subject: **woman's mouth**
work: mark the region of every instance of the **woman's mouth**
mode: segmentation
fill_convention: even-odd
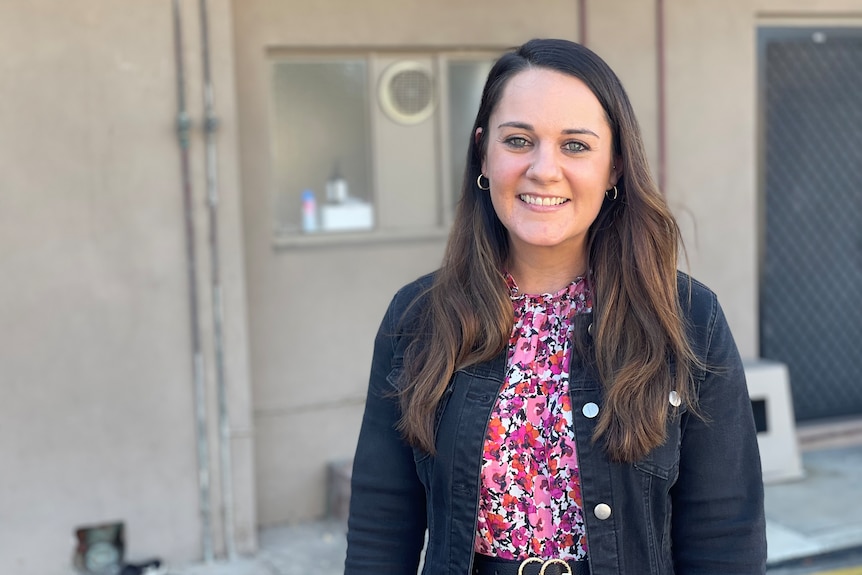
[[[520,200],[530,205],[543,206],[555,206],[560,205],[569,201],[567,198],[557,197],[543,197],[526,194],[522,194],[518,196]]]

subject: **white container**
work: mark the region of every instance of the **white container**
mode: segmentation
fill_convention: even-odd
[[[348,186],[346,180],[340,177],[335,177],[327,182],[326,187],[327,202],[329,203],[338,204],[346,202],[348,198]]]
[[[744,367],[751,402],[761,401],[765,403],[766,429],[757,434],[761,458],[763,478],[765,483],[770,483],[803,478],[804,474],[797,438],[790,386],[789,370],[785,364],[767,360],[745,362]]]
[[[324,231],[345,231],[368,230],[372,229],[374,225],[373,208],[371,204],[359,201],[349,201],[349,202],[338,204],[327,204],[322,206],[321,211],[321,226]]]

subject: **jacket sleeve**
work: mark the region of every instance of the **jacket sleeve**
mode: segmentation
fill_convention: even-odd
[[[672,492],[672,549],[676,575],[749,575],[765,573],[766,549],[763,486],[759,452],[752,411],[741,360],[724,315],[714,295],[701,286],[693,286],[708,292],[712,304],[701,306],[707,315],[697,336],[695,350],[706,363],[706,373],[697,390],[700,415],[686,413],[682,432],[679,475]]]
[[[376,574],[415,575],[423,545],[426,522],[425,491],[417,475],[412,450],[395,427],[400,416],[398,400],[394,395],[395,387],[387,379],[395,366],[393,361],[398,343],[398,338],[395,333],[397,295],[386,314],[376,337],[365,409],[354,460],[351,484],[351,495],[348,525],[345,575]]]

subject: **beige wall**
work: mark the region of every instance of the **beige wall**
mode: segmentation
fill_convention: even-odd
[[[670,1],[666,14],[667,193],[685,231],[691,273],[716,291],[724,308],[743,357],[757,357],[757,219],[756,164],[756,27],[748,1],[717,3]]]
[[[200,551],[186,266],[175,115],[175,86],[170,2],[11,0],[0,3],[0,284],[0,458],[0,572],[46,575],[68,572],[74,527],[106,520],[126,520],[130,558],[158,555],[173,562],[196,558]],[[222,264],[237,536],[242,550],[254,548],[256,526],[315,517],[323,513],[325,464],[352,455],[362,409],[373,336],[390,296],[400,285],[438,266],[444,243],[442,233],[379,235],[364,241],[275,242],[267,54],[284,48],[413,50],[470,48],[495,50],[537,36],[577,37],[578,2],[554,0],[537,7],[512,0],[420,2],[395,0],[292,2],[277,0],[210,0],[220,166]],[[685,231],[693,274],[718,291],[744,357],[757,356],[758,176],[755,33],[759,23],[861,25],[859,0],[731,0],[665,0],[667,193]],[[637,109],[651,162],[658,163],[656,2],[610,0],[587,3],[588,43],[618,71]],[[193,119],[192,158],[200,267],[200,292],[210,414],[215,401],[201,130],[200,50],[196,0],[184,0],[189,107]],[[215,425],[210,425],[214,516],[218,517],[219,491]]]
[[[716,291],[724,307],[742,355],[749,358],[758,357],[758,258],[760,231],[758,171],[760,150],[757,145],[758,130],[756,33],[759,25],[859,25],[862,8],[857,0],[736,0],[720,3],[703,0],[676,0],[666,2],[667,104],[667,192],[685,231],[692,273]]]
[[[577,8],[571,1],[546,2],[541,11],[516,1],[442,2],[407,2],[384,0],[357,3],[334,0],[303,4],[273,0],[246,0],[234,3],[240,119],[246,260],[248,268],[249,316],[257,450],[258,516],[263,525],[318,516],[324,511],[325,463],[352,456],[364,398],[373,337],[389,299],[399,286],[438,267],[444,243],[442,237],[384,240],[374,243],[328,243],[277,250],[272,245],[272,183],[268,121],[269,71],[266,51],[297,47],[390,48],[497,48],[511,46],[537,35],[576,38]],[[400,164],[398,155],[376,159],[389,167]],[[385,174],[409,183],[413,172]],[[404,164],[417,158],[407,155]]]
[[[0,5],[0,281],[0,462],[0,572],[26,575],[69,573],[75,527],[110,520],[125,520],[129,558],[156,556],[175,562],[199,558],[200,546],[186,265],[178,148],[175,135],[176,95],[170,2],[11,0]],[[242,255],[240,239],[230,14],[228,1],[211,2],[216,98],[224,126],[220,132],[223,270],[226,296],[227,364],[235,438],[234,452],[238,529],[244,548],[253,546],[255,537]],[[190,114],[200,126],[201,104],[197,2],[185,0]],[[192,145],[195,199],[201,241],[205,238],[201,134],[196,128]],[[199,243],[204,344],[210,347],[207,250]]]
[[[437,265],[443,242],[301,245],[280,251],[273,249],[271,195],[267,116],[268,50],[299,48],[496,48],[514,45],[533,36],[578,38],[578,2],[544,2],[541,10],[516,2],[429,3],[385,1],[356,3],[333,0],[306,5],[272,0],[253,0],[234,4],[244,193],[245,241],[250,299],[250,332],[258,439],[258,513],[263,525],[315,516],[322,512],[324,463],[351,455],[361,409],[372,336],[389,296],[400,285]],[[757,298],[758,215],[755,33],[758,23],[768,16],[838,18],[856,8],[848,1],[737,0],[718,4],[706,1],[670,0],[664,1],[666,192],[684,231],[690,261],[681,265],[718,292],[744,357],[758,356]],[[658,38],[655,1],[612,0],[586,3],[587,42],[617,70],[629,92],[643,128],[649,158],[657,172],[659,159]],[[308,421],[329,421],[316,435],[305,428]],[[398,164],[398,156],[388,156],[379,162]]]

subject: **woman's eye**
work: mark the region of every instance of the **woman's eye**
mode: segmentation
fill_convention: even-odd
[[[522,148],[528,146],[529,144],[528,140],[522,137],[510,137],[505,140],[506,144],[512,147],[517,148]]]
[[[562,147],[567,151],[578,152],[583,151],[588,149],[583,143],[575,141],[568,142]]]

